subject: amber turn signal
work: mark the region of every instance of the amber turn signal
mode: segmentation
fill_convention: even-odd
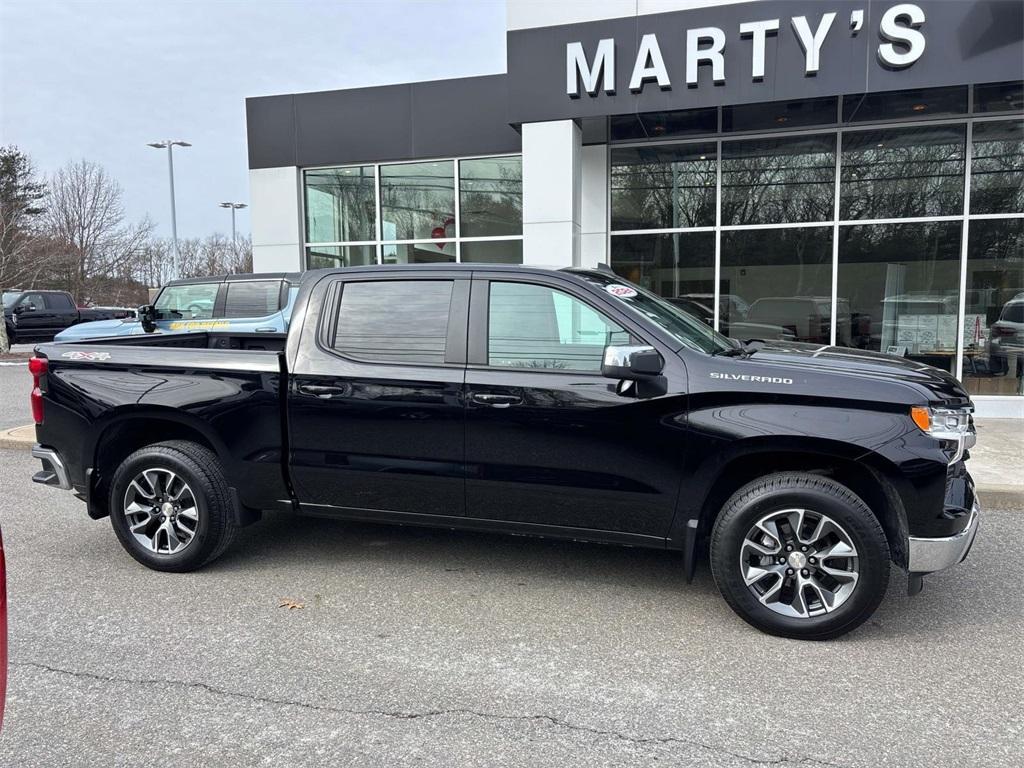
[[[911,407],[911,416],[916,425],[924,432],[928,432],[931,426],[931,413],[928,407]]]

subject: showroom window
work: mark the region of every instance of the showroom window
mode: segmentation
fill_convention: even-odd
[[[830,104],[839,112],[832,120],[827,103],[812,103],[784,116],[785,103],[722,108],[718,136],[620,141],[609,149],[611,268],[734,338],[787,339],[899,354],[955,373],[972,394],[1024,395],[1024,149],[1024,84],[1017,82],[848,96]]]
[[[522,263],[522,197],[521,156],[506,156],[384,164],[305,170],[306,268],[415,263],[449,262]]]

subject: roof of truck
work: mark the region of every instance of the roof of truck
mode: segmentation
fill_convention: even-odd
[[[303,273],[297,272],[270,272],[266,273],[250,273],[214,275],[201,277],[176,279],[168,281],[165,286],[200,284],[215,282],[232,282],[262,280],[284,280],[295,283],[299,282]]]

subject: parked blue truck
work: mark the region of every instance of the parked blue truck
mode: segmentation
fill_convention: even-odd
[[[169,281],[160,291],[152,305],[140,309],[138,318],[115,319],[83,323],[68,328],[55,336],[54,340],[60,342],[143,334],[206,331],[225,331],[247,333],[279,333],[287,331],[293,303],[298,290],[299,273],[261,273],[253,274],[225,275]]]

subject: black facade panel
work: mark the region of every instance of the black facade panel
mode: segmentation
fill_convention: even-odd
[[[295,95],[295,111],[297,146],[295,164],[302,166],[412,158],[412,135],[411,84],[301,94]]]
[[[249,168],[283,167],[295,165],[296,147],[293,95],[282,95],[246,99],[246,120]]]
[[[254,98],[246,100],[250,169],[291,165],[308,166],[516,152],[521,150],[521,137],[507,119],[506,75],[486,76],[377,87]]]
[[[1024,66],[1024,6],[1019,0],[975,0],[971,2],[916,0],[927,18],[921,29],[927,42],[922,57],[907,68],[889,70],[878,60],[880,18],[899,0],[836,0],[827,4],[790,0],[761,1],[551,27],[510,31],[507,35],[509,118],[513,123],[688,109],[710,106],[790,100],[846,94],[1001,81],[1018,78]],[[616,66],[615,92],[571,98],[566,94],[566,45],[581,41],[589,61],[593,61],[599,39],[614,39]],[[686,30],[714,26],[725,32],[725,83],[713,84],[709,65],[701,66],[697,86],[686,85]],[[646,34],[656,34],[672,87],[664,90],[648,82],[639,94],[631,93],[628,87],[640,39]],[[804,54],[790,20],[805,15],[811,29],[816,30],[824,12],[837,13],[822,47],[819,72],[805,75]],[[765,77],[755,82],[752,77],[752,43],[738,33],[741,22],[779,19],[779,31],[766,39]],[[851,23],[856,11],[863,11],[863,26],[856,31]]]
[[[521,135],[508,124],[507,113],[507,91],[505,74],[418,83],[412,86],[413,142],[413,157],[421,158],[521,152]]]

